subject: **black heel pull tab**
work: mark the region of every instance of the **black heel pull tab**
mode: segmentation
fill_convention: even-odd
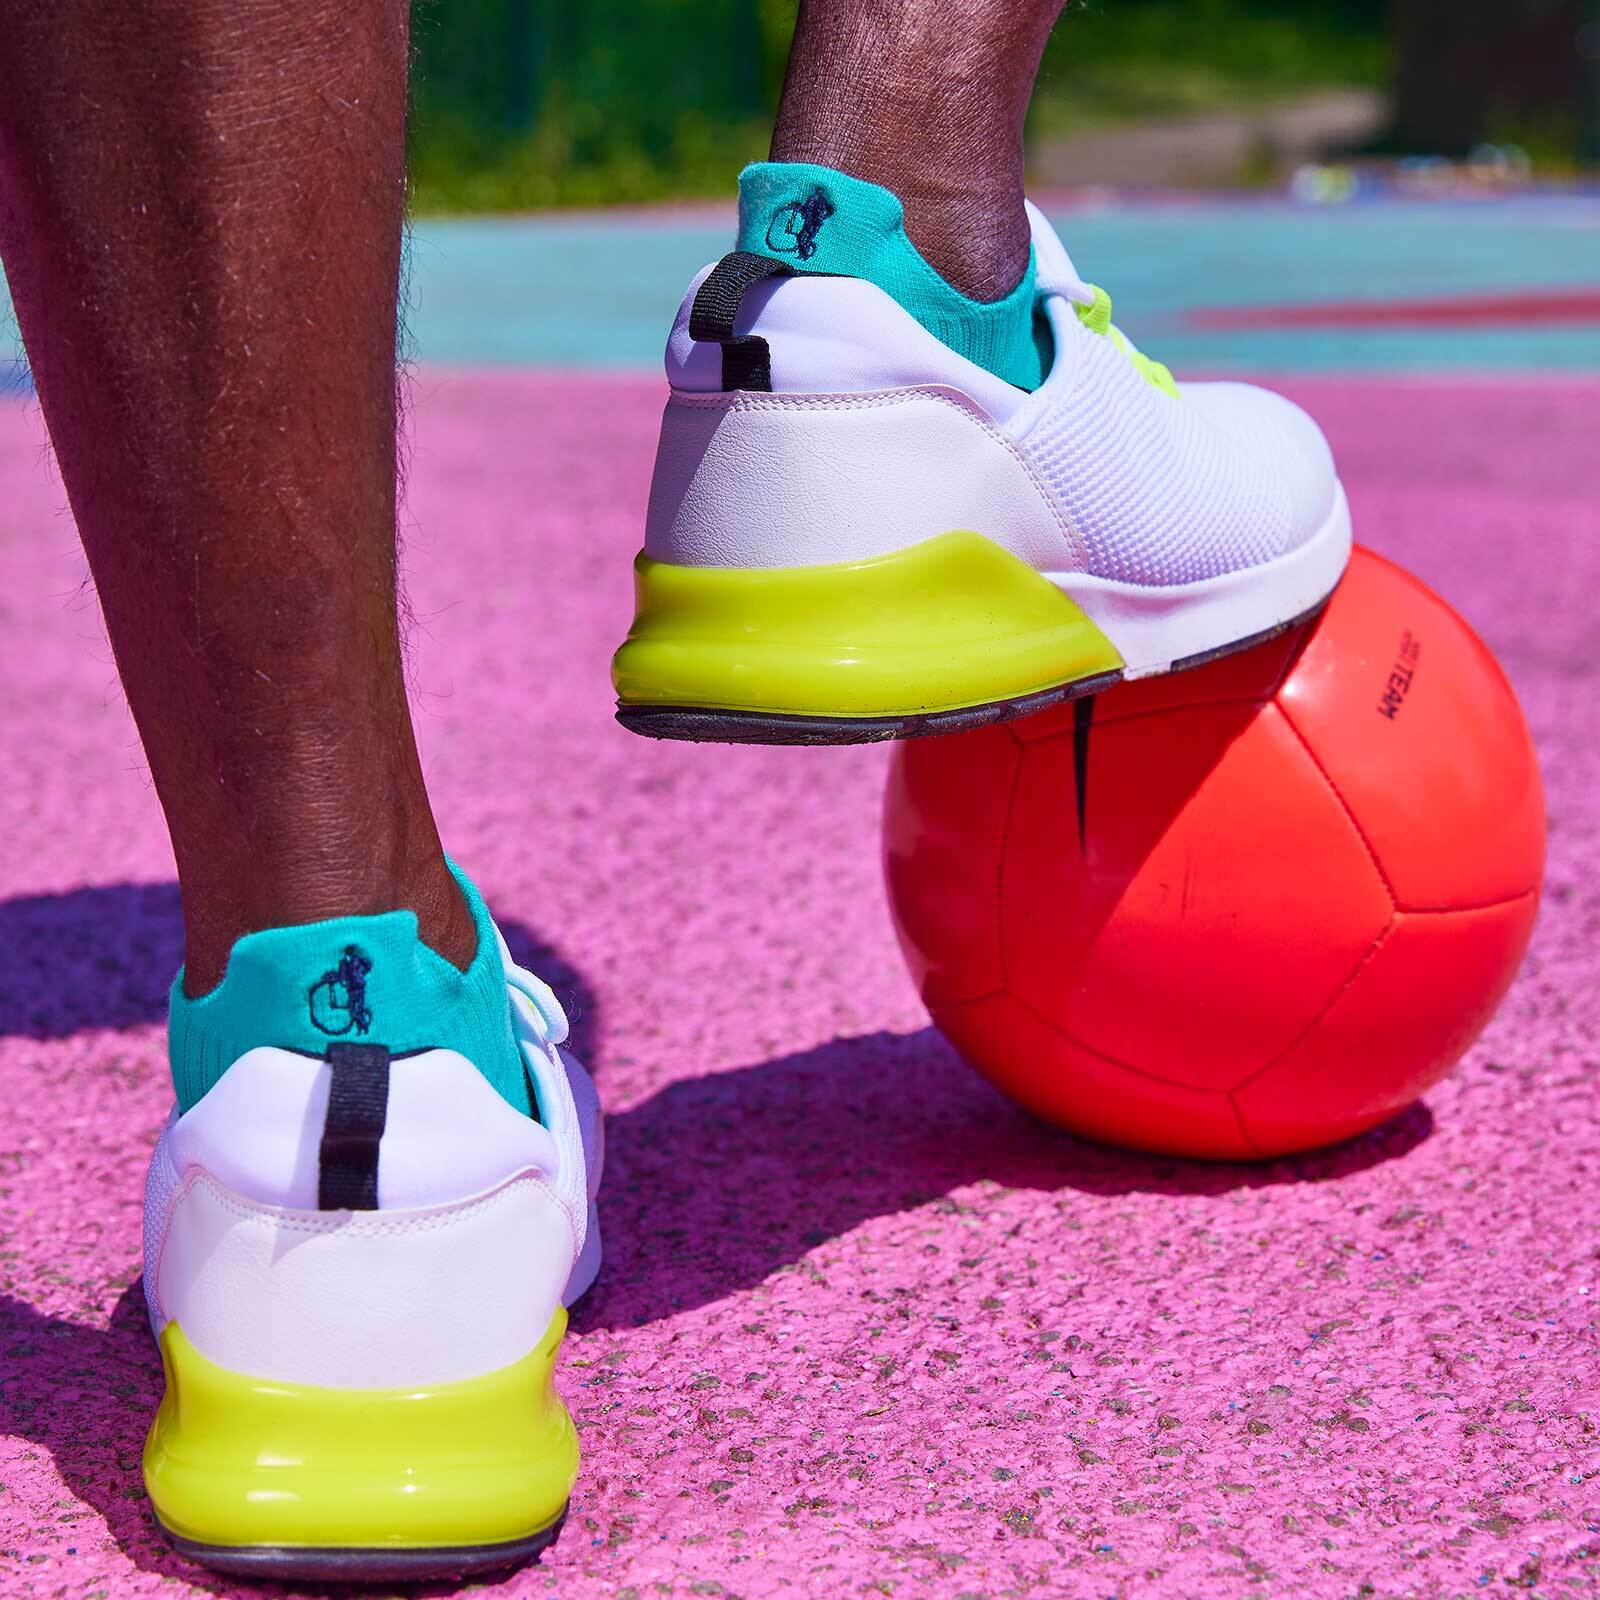
[[[689,321],[689,334],[696,342],[717,342],[722,346],[723,390],[772,391],[769,345],[763,337],[734,333],[736,315],[749,288],[773,276],[791,275],[793,269],[771,257],[737,250],[723,257],[697,290]]]
[[[330,1068],[330,1091],[320,1146],[318,1205],[323,1210],[376,1210],[378,1206],[378,1175],[379,1149],[386,1122],[390,1077],[390,1052],[382,1045],[335,1042],[328,1047],[326,1055]]]

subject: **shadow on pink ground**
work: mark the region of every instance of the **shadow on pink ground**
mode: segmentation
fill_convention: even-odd
[[[1522,977],[1483,1041],[1429,1101],[1349,1145],[1265,1167],[1209,1166],[1117,1153],[1054,1134],[996,1097],[929,1030],[899,964],[876,873],[876,811],[883,752],[710,751],[631,740],[611,724],[604,662],[625,617],[659,395],[647,381],[427,375],[416,413],[408,551],[418,723],[447,842],[483,884],[514,948],[564,992],[610,1108],[603,1279],[577,1315],[560,1376],[584,1437],[585,1467],[566,1534],[542,1566],[492,1587],[509,1595],[1321,1596],[1590,1593],[1600,1578],[1594,988],[1597,745],[1591,595],[1600,576],[1600,474],[1586,440],[1600,384],[1297,383],[1339,450],[1363,540],[1414,567],[1461,608],[1508,664],[1543,751],[1552,823],[1547,905]],[[169,1100],[159,1030],[181,936],[169,855],[33,412],[0,408],[0,641],[10,699],[0,739],[10,781],[0,794],[0,1075],[9,1103],[0,1139],[0,1578],[5,1595],[250,1593],[187,1568],[159,1544],[137,1485],[138,1450],[160,1383],[137,1280],[142,1167]]]

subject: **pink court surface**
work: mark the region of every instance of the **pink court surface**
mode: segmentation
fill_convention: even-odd
[[[564,1537],[541,1565],[488,1588],[506,1596],[1152,1597],[1575,1596],[1600,1592],[1600,1068],[1596,1060],[1600,754],[1594,596],[1600,591],[1600,381],[1288,379],[1333,436],[1364,541],[1411,566],[1461,608],[1507,663],[1542,748],[1551,818],[1546,906],[1523,974],[1485,1038],[1429,1100],[1352,1145],[1263,1167],[1193,1165],[1099,1149],[1039,1127],[988,1090],[932,1033],[899,962],[879,880],[876,821],[885,754],[710,749],[635,741],[613,725],[605,663],[625,621],[661,391],[653,378],[424,369],[415,403],[406,550],[420,736],[448,844],[481,881],[514,946],[564,990],[610,1109],[603,1280],[577,1314],[559,1376],[582,1433],[585,1465]],[[169,1101],[161,1022],[180,939],[171,857],[32,401],[0,403],[0,637],[8,702],[0,727],[0,1083],[0,1595],[32,1598],[245,1593],[176,1559],[155,1535],[136,1472],[160,1377],[138,1286],[142,1168]]]

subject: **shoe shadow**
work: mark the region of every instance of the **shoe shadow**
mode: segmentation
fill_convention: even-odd
[[[165,1021],[170,986],[183,957],[183,927],[180,895],[176,883],[95,885],[57,894],[15,897],[0,902],[0,946],[8,955],[0,970],[0,1035],[56,1040],[84,1030],[125,1028]],[[540,974],[556,991],[572,1018],[574,1051],[585,1057],[594,1045],[595,1009],[591,990],[575,968],[525,924],[508,919],[498,923],[515,960]]]
[[[920,1206],[979,1180],[1043,1193],[1213,1195],[1280,1184],[1328,1181],[1401,1157],[1432,1134],[1432,1116],[1421,1102],[1357,1139],[1301,1156],[1254,1164],[1210,1163],[1149,1155],[1092,1144],[1045,1125],[1010,1103],[965,1066],[935,1029],[910,1034],[872,1033],[745,1068],[670,1084],[649,1099],[607,1119],[607,1165],[600,1199],[606,1254],[600,1281],[574,1312],[579,1330],[626,1328],[701,1306],[757,1284],[829,1239],[867,1220]]]
[[[0,945],[8,954],[0,970],[0,1035],[56,1040],[87,1029],[132,1027],[166,1019],[168,989],[183,958],[182,906],[176,882],[89,886],[64,893],[14,897],[0,902]]]
[[[144,1435],[162,1394],[161,1363],[146,1320],[142,1282],[136,1277],[119,1299],[104,1329],[45,1314],[10,1296],[0,1295],[0,1345],[4,1358],[4,1381],[0,1385],[0,1430],[46,1449],[72,1495],[98,1512],[123,1553],[142,1570],[193,1582],[196,1570],[166,1547],[142,1490],[140,1466]],[[25,1553],[73,1551],[51,1508],[41,1510],[38,1528],[18,1527],[10,1538]],[[95,1540],[97,1530],[83,1525],[76,1554]],[[216,1588],[217,1593],[249,1594],[247,1589]]]
[[[229,1600],[254,1600],[261,1596],[305,1594],[330,1587],[333,1593],[351,1594],[351,1585],[284,1585],[242,1582],[205,1570],[179,1556],[164,1540],[143,1490],[140,1467],[145,1434],[162,1394],[162,1364],[150,1334],[141,1279],[137,1278],[120,1295],[106,1327],[98,1328],[41,1313],[11,1296],[0,1294],[0,1432],[31,1441],[49,1452],[73,1497],[98,1512],[122,1552],[138,1569]],[[85,1525],[75,1548],[61,1528],[59,1504],[40,1508],[38,1526],[30,1529],[14,1515],[8,1537],[20,1554],[66,1551],[82,1560],[98,1532]],[[461,1584],[406,1585],[406,1593],[421,1599],[458,1593]]]

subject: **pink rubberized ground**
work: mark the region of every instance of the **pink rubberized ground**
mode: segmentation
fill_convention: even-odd
[[[927,1028],[888,928],[875,853],[882,751],[747,751],[646,744],[613,726],[605,660],[625,621],[660,394],[654,381],[428,374],[419,383],[407,549],[420,732],[448,844],[476,874],[514,943],[566,988],[610,1109],[610,1162],[602,1203],[608,1266],[567,1344],[560,1377],[584,1437],[585,1467],[566,1532],[551,1556],[495,1593],[651,1600],[667,1596],[1130,1597],[1578,1596],[1600,1589],[1600,1081],[1595,1044],[1600,968],[1600,672],[1599,383],[1295,382],[1340,451],[1361,537],[1442,588],[1504,657],[1542,744],[1550,809],[1549,892],[1531,956],[1503,1012],[1454,1078],[1386,1127],[1344,1148],[1262,1167],[1202,1166],[1096,1149],[1032,1124],[971,1075]],[[136,1465],[160,1378],[138,1291],[142,1166],[169,1099],[159,1019],[180,943],[169,851],[32,408],[0,408],[0,758],[0,1083],[0,1595],[48,1597],[239,1591],[182,1564],[154,1536]]]

